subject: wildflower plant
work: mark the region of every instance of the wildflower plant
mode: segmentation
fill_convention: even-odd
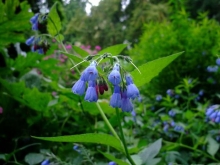
[[[31,18],[32,28],[34,31],[40,28],[39,24],[46,23],[46,25],[48,34],[41,33],[31,37],[26,42],[27,45],[37,45],[41,48],[49,47],[50,39],[55,40],[60,46],[61,50],[57,51],[61,54],[67,56],[72,65],[70,70],[74,69],[79,77],[73,84],[72,89],[71,88],[73,95],[79,95],[80,101],[82,96],[85,101],[95,104],[103,119],[111,132],[112,135],[97,133],[90,133],[79,135],[56,137],[34,137],[45,140],[64,142],[71,142],[75,143],[86,142],[102,144],[110,146],[124,154],[125,158],[121,159],[118,159],[111,155],[110,157],[105,154],[102,154],[116,164],[128,164],[125,159],[131,164],[134,165],[136,164],[135,160],[130,155],[123,131],[122,126],[122,115],[126,115],[131,112],[134,117],[136,117],[134,101],[137,100],[141,100],[140,92],[138,88],[148,82],[160,72],[165,67],[181,54],[179,53],[150,62],[138,67],[135,65],[130,57],[120,54],[121,52],[127,45],[123,44],[112,46],[102,50],[95,55],[91,55],[87,52],[79,47],[73,46],[73,48],[78,55],[69,53],[63,43],[64,37],[60,33],[62,26],[62,21],[60,15],[59,7],[60,7],[59,3],[55,3],[48,14],[39,13]],[[108,101],[109,107],[114,108],[116,113],[120,136],[110,123],[101,105],[103,97],[106,97]],[[146,163],[147,160],[142,152],[151,152],[146,150],[147,151],[138,151],[135,156],[142,158],[142,164]],[[154,156],[150,158],[152,161],[159,151],[161,147],[161,140],[157,141],[157,150],[154,146]],[[133,66],[134,70],[131,72],[127,70],[127,65]],[[105,95],[107,91],[111,93],[111,96]],[[45,52],[45,48],[43,51],[37,51],[40,53]],[[85,67],[84,70],[80,71],[81,67]],[[101,100],[99,95],[103,95]],[[42,42],[45,44],[37,44]]]

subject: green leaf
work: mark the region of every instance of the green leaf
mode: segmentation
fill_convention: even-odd
[[[1,160],[6,160],[6,158],[5,154],[0,154],[0,160],[3,159]]]
[[[174,60],[182,54],[184,52],[180,52],[166,57],[160,58],[156,60],[152,61],[142,65],[143,66],[138,67],[141,72],[141,74],[136,70],[135,70],[130,73],[132,76],[135,82],[136,86],[141,86],[145,84],[146,83],[150,82],[152,78],[156,77],[162,70]]]
[[[107,158],[112,161],[116,162],[117,164],[118,165],[130,165],[128,163],[123,161],[120,159],[115,158],[114,156],[108,153],[106,153],[99,151],[99,152],[105,156]]]
[[[85,57],[89,55],[89,53],[81,48],[73,45],[73,50],[78,54],[83,57]]]
[[[155,159],[151,159],[147,160],[147,162],[143,165],[157,165],[161,160],[161,158],[153,158]]]
[[[123,146],[122,145],[120,141],[116,138],[112,136],[107,134],[89,133],[88,134],[72,135],[66,136],[48,137],[39,137],[31,136],[34,138],[48,141],[61,142],[70,142],[75,143],[73,142],[84,143],[82,142],[93,143],[102,144],[110,146],[122,152],[124,152]]]
[[[135,163],[137,165],[142,165],[143,162],[142,161],[139,155],[131,155],[131,157]]]
[[[58,40],[60,42],[62,42],[64,40],[64,36],[61,34],[59,34],[55,37],[57,41]]]
[[[209,134],[207,137],[208,144],[207,147],[207,151],[210,155],[214,156],[217,152],[219,148],[219,143],[214,140]]]
[[[162,139],[159,139],[153,143],[148,147],[142,150],[139,154],[139,155],[141,158],[143,162],[144,163],[146,163],[148,160],[152,160],[159,152],[161,148],[162,144]]]
[[[126,46],[127,48],[127,44],[120,44],[112,46],[111,46],[104,49],[99,52],[98,54],[111,53],[113,55],[119,55],[125,48]]]
[[[52,7],[49,13],[48,18],[47,28],[50,35],[54,36],[58,35],[62,27],[61,25],[61,21],[57,10],[59,9],[57,9],[58,7],[58,3],[55,3]]]
[[[25,158],[25,162],[29,164],[30,165],[35,165],[43,161],[44,159],[44,155],[39,153],[30,153],[26,155]]]

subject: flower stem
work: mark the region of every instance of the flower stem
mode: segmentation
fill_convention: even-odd
[[[119,129],[121,134],[121,138],[126,154],[126,156],[129,161],[132,165],[136,165],[135,164],[130,155],[128,151],[128,150],[125,140],[123,130],[122,131],[121,118],[120,113],[118,108],[116,108],[116,112],[118,120]]]
[[[120,138],[119,137],[110,123],[107,118],[100,105],[97,101],[96,103],[96,107],[97,106],[102,117],[105,122],[114,136],[118,139],[120,140]]]

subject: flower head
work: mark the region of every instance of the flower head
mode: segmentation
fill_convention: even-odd
[[[96,88],[96,82],[94,81],[89,81],[88,86],[85,97],[84,98],[86,101],[91,102],[97,102],[98,98],[98,96]]]
[[[156,94],[156,101],[161,101],[162,99],[162,95],[158,94],[157,96]]]
[[[119,71],[115,69],[113,69],[110,74],[109,73],[108,80],[114,85],[119,85],[121,81],[121,76]]]
[[[127,97],[130,98],[134,99],[135,98],[139,97],[140,94],[138,89],[134,83],[133,85],[133,81],[131,77],[127,75],[125,78],[126,78],[127,90]]]
[[[31,23],[34,24],[37,22],[38,22],[39,13],[38,15],[38,13],[34,15],[30,20]]]
[[[126,90],[122,92],[122,97],[121,108],[123,112],[131,112],[133,110],[133,106],[131,101],[128,97],[127,95],[127,91]]]
[[[174,117],[176,114],[177,113],[173,110],[171,110],[168,112],[169,116]]]
[[[95,81],[98,75],[98,72],[96,68],[97,63],[94,61],[84,70],[84,79],[87,81]]]
[[[216,60],[216,64],[220,66],[220,58],[217,58]]]
[[[28,39],[27,39],[25,43],[27,43],[25,44],[29,46],[32,45],[35,39],[35,37],[33,36],[31,37]]]
[[[49,165],[50,162],[49,159],[44,160],[41,164],[42,165]]]
[[[110,106],[112,106],[113,108],[117,108],[115,107],[120,108],[121,106],[121,91],[120,86],[116,86],[118,85],[114,86],[114,91],[111,97],[110,102]]]
[[[118,165],[114,162],[112,161],[107,164],[109,165]]]
[[[85,93],[86,83],[86,82],[80,79],[73,85],[72,90],[72,92],[79,95],[83,95]]]

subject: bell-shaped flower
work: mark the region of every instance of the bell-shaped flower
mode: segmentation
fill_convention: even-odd
[[[140,94],[138,89],[134,83],[133,85],[133,81],[131,77],[127,75],[125,78],[126,79],[127,89],[127,97],[130,98],[134,99],[135,98],[139,97]]]
[[[88,86],[85,97],[84,98],[86,101],[91,102],[97,102],[98,98],[98,94],[96,88],[96,82],[94,81],[89,81],[88,84]]]
[[[131,101],[128,97],[127,95],[127,91],[126,90],[122,92],[122,99],[121,108],[123,112],[131,112],[133,110],[133,106]]]
[[[34,43],[35,37],[34,36],[30,37],[29,39],[27,39],[25,43],[27,43],[25,44],[29,46],[32,45]]]
[[[34,15],[30,20],[31,23],[34,24],[37,22],[38,22],[39,13],[38,15],[38,13]]]
[[[121,81],[121,77],[120,72],[116,70],[112,70],[108,77],[108,80],[114,85],[119,85]]]
[[[97,79],[98,73],[97,69],[96,68],[97,63],[94,61],[84,70],[84,77],[86,81],[95,81]]]
[[[85,82],[83,78],[82,77],[84,76],[81,75],[81,78],[74,84],[72,88],[72,92],[79,95],[83,95],[85,92],[86,84],[86,80]]]
[[[114,86],[114,91],[111,97],[110,102],[110,106],[112,106],[114,108],[120,108],[121,106],[121,91],[120,86],[116,86],[118,85]]]
[[[33,24],[32,25],[32,30],[38,30],[38,22],[37,22]]]

